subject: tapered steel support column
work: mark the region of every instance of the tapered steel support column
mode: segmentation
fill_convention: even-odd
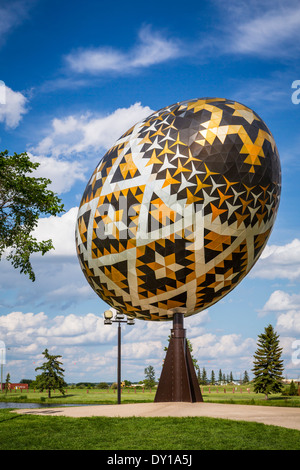
[[[117,374],[117,396],[118,396],[117,400],[118,404],[121,404],[121,324],[119,321],[118,326],[118,355]]]
[[[185,330],[183,327],[184,318],[184,314],[175,312],[173,318],[173,329],[171,329],[171,337],[155,397],[155,402],[202,402],[203,400],[189,349],[187,345]]]

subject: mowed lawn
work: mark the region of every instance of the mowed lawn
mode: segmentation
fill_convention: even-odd
[[[108,418],[104,417],[76,418],[49,416],[19,415],[3,408],[0,412],[0,450],[7,450],[179,450],[300,450],[300,431],[257,423],[198,417],[190,418]],[[45,404],[95,404],[108,403],[113,404],[117,402],[117,392],[112,390],[86,389],[71,389],[66,389],[65,397],[56,391],[49,400],[46,392],[41,393],[36,391],[16,392],[0,395],[0,400],[22,402],[39,402]],[[284,397],[280,395],[271,395],[267,401],[262,394],[257,394],[245,387],[236,386],[218,387],[202,387],[204,401],[212,402],[238,403],[274,406],[300,406],[300,397]],[[143,402],[150,402],[154,400],[155,390],[143,390],[124,389],[122,393],[122,403]]]
[[[49,416],[21,415],[4,410],[0,410],[0,450],[130,450],[134,451],[141,450],[183,450],[187,451],[200,450],[300,450],[300,431],[250,422],[241,422],[221,419],[193,417],[185,418],[108,418],[104,417],[76,418]]]
[[[66,388],[64,397],[59,391],[51,392],[50,400],[46,391],[42,392],[31,390],[20,392],[21,390],[0,394],[0,401],[25,402],[57,404],[112,404],[117,403],[117,391],[112,389],[106,390],[92,389]],[[287,397],[280,394],[273,394],[269,395],[269,399],[265,400],[264,394],[254,394],[252,386],[238,386],[229,385],[225,386],[201,386],[204,402],[214,402],[244,404],[249,404],[274,406],[287,406],[300,407],[300,396]],[[130,388],[121,390],[121,403],[148,402],[153,402],[155,395],[155,389],[151,390],[136,390]]]

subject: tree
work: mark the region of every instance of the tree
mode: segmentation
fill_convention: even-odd
[[[254,374],[254,391],[257,393],[261,392],[265,394],[266,399],[268,399],[268,394],[281,392],[283,387],[282,382],[283,377],[282,374],[284,368],[283,365],[283,360],[281,360],[282,348],[279,347],[279,337],[274,330],[272,325],[268,325],[265,329],[263,333],[258,336],[258,341],[257,345],[258,347],[254,355],[254,360],[253,362],[254,366],[252,370]]]
[[[223,381],[223,376],[222,371],[223,370],[219,369],[218,381],[220,385]]]
[[[51,215],[55,216],[64,211],[63,205],[57,195],[46,188],[51,182],[49,179],[30,176],[33,171],[37,169],[40,164],[31,162],[29,157],[26,153],[16,154],[9,156],[7,150],[0,153],[0,261],[3,256],[10,261],[14,268],[20,269],[21,273],[28,274],[30,279],[34,281],[35,277],[30,260],[30,255],[39,252],[43,255],[51,249],[54,248],[51,239],[39,242],[31,235],[37,225],[40,215]]]
[[[104,382],[100,382],[97,386],[97,388],[102,389],[108,389],[109,387],[108,383]]]
[[[249,380],[250,382],[248,373],[245,369],[244,374],[243,381],[242,381],[244,384],[249,382]]]
[[[153,366],[150,365],[144,369],[145,377],[144,384],[146,388],[150,388],[154,386],[155,384],[155,371]]]
[[[63,364],[57,359],[63,357],[59,355],[50,355],[47,348],[43,353],[42,353],[47,361],[41,366],[36,368],[35,370],[43,370],[42,374],[36,376],[36,385],[39,390],[42,391],[45,389],[48,390],[48,397],[51,398],[51,390],[58,389],[64,396],[65,392],[64,388],[66,385],[63,374],[64,370],[59,366]]]
[[[211,384],[214,385],[215,383],[215,374],[213,370],[211,372]]]
[[[10,374],[8,373],[6,377],[5,388],[5,393],[7,394],[8,391],[10,387]]]
[[[189,349],[191,356],[194,367],[197,372],[199,369],[198,361],[197,360],[192,354],[193,348],[191,343],[190,340],[186,339],[187,343],[187,345]]]
[[[290,396],[294,396],[298,395],[298,391],[296,386],[293,380],[292,380],[290,384],[289,390],[288,393]]]
[[[202,378],[201,383],[204,385],[208,384],[207,383],[207,375],[206,370],[203,366],[202,374]]]

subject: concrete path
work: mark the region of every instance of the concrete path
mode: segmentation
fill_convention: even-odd
[[[143,403],[112,405],[98,405],[51,408],[25,409],[17,409],[13,411],[20,414],[47,415],[73,417],[90,417],[95,416],[118,417],[186,417],[190,416],[219,418],[235,420],[252,421],[269,425],[273,425],[300,430],[300,408],[296,408],[265,406],[243,405],[208,403],[199,403],[172,402],[168,403]]]

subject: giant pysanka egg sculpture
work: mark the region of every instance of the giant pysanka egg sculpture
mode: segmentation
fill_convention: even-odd
[[[103,157],[89,180],[79,208],[76,232],[77,251],[81,267],[91,287],[110,306],[128,315],[147,320],[170,320],[176,311],[190,316],[212,305],[233,289],[245,276],[254,265],[266,244],[274,223],[280,198],[281,176],[279,156],[273,136],[266,125],[255,112],[238,102],[216,98],[204,98],[172,104],[154,113],[128,130]]]

